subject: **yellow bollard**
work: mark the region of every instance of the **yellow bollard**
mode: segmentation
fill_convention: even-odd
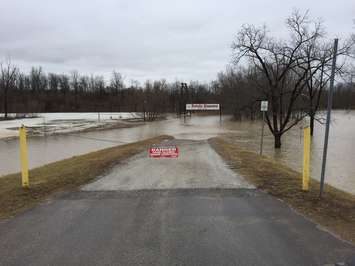
[[[29,187],[29,182],[28,163],[28,154],[27,147],[26,134],[26,130],[25,126],[22,125],[19,131],[20,143],[20,151],[21,167],[22,183],[22,187],[27,188]]]
[[[302,188],[304,191],[308,191],[309,190],[310,176],[310,127],[306,127],[305,129],[304,127],[304,148],[303,167],[303,184]]]

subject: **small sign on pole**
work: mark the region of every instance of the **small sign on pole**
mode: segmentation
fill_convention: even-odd
[[[268,111],[268,101],[261,101],[261,111],[263,112]]]

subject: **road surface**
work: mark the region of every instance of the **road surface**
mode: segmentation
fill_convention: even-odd
[[[80,191],[67,193],[57,196],[47,202],[6,221],[0,222],[0,265],[325,265],[350,260],[355,254],[354,247],[338,239],[296,213],[282,202],[253,188],[241,177],[231,171],[205,141],[177,141],[181,156],[177,159],[149,159],[146,153],[139,154],[114,168],[106,175],[83,187]]]

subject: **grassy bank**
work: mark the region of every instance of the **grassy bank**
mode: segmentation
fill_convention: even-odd
[[[161,136],[125,145],[113,147],[79,156],[74,157],[56,162],[40,167],[34,169],[30,171],[30,189],[23,189],[21,186],[21,178],[19,173],[4,176],[0,178],[0,218],[5,218],[13,215],[22,210],[32,207],[37,203],[44,200],[53,193],[65,190],[71,190],[92,180],[102,174],[116,164],[125,159],[146,149],[152,144],[158,143],[166,139],[173,138],[169,136]]]
[[[257,154],[243,149],[220,138],[213,138],[209,142],[214,148],[231,166],[236,171],[242,175],[250,182],[260,189],[265,191],[274,196],[283,200],[293,208],[302,214],[336,234],[342,238],[355,244],[355,196],[337,189],[328,185],[325,186],[325,191],[323,199],[319,201],[319,182],[315,180],[311,180],[310,189],[309,193],[301,190],[302,181],[300,173],[263,156]]]

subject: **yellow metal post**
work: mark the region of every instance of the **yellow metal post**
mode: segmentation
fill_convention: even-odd
[[[310,127],[306,127],[305,129],[304,127],[304,148],[303,167],[303,184],[302,188],[304,191],[308,191],[309,190],[310,174],[310,133]]]
[[[27,147],[26,132],[26,128],[23,126],[22,126],[19,131],[20,143],[20,153],[21,165],[22,185],[24,188],[28,188],[29,186],[29,182],[28,163],[28,154]]]

